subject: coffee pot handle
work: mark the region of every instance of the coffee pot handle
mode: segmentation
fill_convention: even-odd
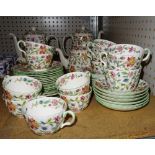
[[[107,63],[103,60],[103,56],[105,56],[107,60],[107,53],[105,52],[101,52],[100,55],[100,60],[104,65],[105,68],[107,68]]]
[[[64,52],[65,55],[68,56],[70,55],[70,53],[66,51],[66,46],[65,41],[66,43],[68,39],[71,39],[72,40],[72,44],[73,44],[73,40],[74,40],[72,35],[67,35],[69,36],[64,36],[63,39],[62,44],[62,48]]]
[[[75,113],[74,113],[71,111],[65,111],[63,114],[63,122],[60,127],[60,128],[64,128],[63,127],[72,125],[75,121],[76,118]],[[67,115],[71,115],[72,118],[70,122],[69,121],[64,123],[65,119],[65,118]]]
[[[53,39],[56,40],[56,47],[59,48],[59,42],[58,38],[53,35],[50,35],[46,37],[47,44],[49,45],[51,40]]]
[[[102,30],[100,31],[99,31],[97,39],[101,39],[103,34],[104,34],[104,31]]]
[[[143,58],[143,61],[146,61],[150,59],[151,53],[150,49],[146,48],[144,49],[144,53],[146,53],[147,54],[145,58]]]
[[[26,52],[20,48],[19,44],[20,45],[21,42],[25,47],[26,45],[26,43],[22,40],[21,40],[17,42],[17,46],[20,52],[22,52],[26,57]]]

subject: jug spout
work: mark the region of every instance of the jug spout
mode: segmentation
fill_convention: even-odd
[[[25,59],[24,59],[20,50],[17,44],[18,42],[16,37],[15,34],[11,33],[9,35],[13,37],[14,42],[15,46],[15,48],[18,58],[17,60],[23,62],[25,62]]]
[[[65,57],[61,49],[60,48],[56,48],[56,50],[59,54],[59,56],[62,64],[65,68],[66,69],[70,68],[69,67],[69,60],[66,58]]]

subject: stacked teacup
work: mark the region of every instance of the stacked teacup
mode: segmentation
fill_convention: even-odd
[[[66,74],[57,79],[56,84],[60,97],[68,104],[68,108],[74,112],[79,112],[85,109],[88,105],[90,101],[92,90],[92,89],[90,86],[90,72],[86,71],[88,72],[74,72]]]
[[[23,54],[24,55],[25,55],[27,61],[29,66],[34,70],[37,71],[43,71],[47,70],[50,66],[52,62],[54,50],[54,47],[46,45],[46,44],[37,43],[29,41],[25,41],[25,42],[21,40],[17,43],[18,47]],[[22,43],[24,45],[26,50],[25,51],[21,49],[19,45]]]
[[[96,39],[92,42],[90,42],[87,44],[87,48],[90,53],[92,57],[91,66],[92,64],[92,81],[94,81],[96,79],[100,79],[104,80],[105,78],[105,67],[104,65],[106,61],[106,58],[104,58],[104,63],[102,63],[103,59],[101,62],[100,57],[101,52],[107,52],[107,48],[108,48],[113,45],[115,45],[115,43],[107,40],[101,39]]]
[[[110,87],[113,90],[126,91],[130,91],[135,90],[138,84],[141,71],[142,67],[141,65],[142,61],[147,61],[150,57],[150,55],[151,53],[149,49],[143,49],[143,48],[136,45],[128,44],[117,44],[112,46],[111,45],[108,49],[108,52],[102,52],[101,55],[101,60],[104,65],[107,66],[106,73],[106,77],[107,83]],[[107,57],[107,62],[105,62],[102,58],[103,55]],[[145,58],[144,55],[144,54],[146,54]]]

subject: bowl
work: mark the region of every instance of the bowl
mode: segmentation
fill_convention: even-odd
[[[56,84],[58,90],[60,94],[69,95],[73,96],[74,95],[79,95],[84,94],[89,92],[90,78],[90,72],[88,71],[86,72],[74,72],[66,74],[62,76],[57,79]]]
[[[9,100],[16,99],[29,99],[29,100],[34,98],[38,96],[42,88],[42,83],[38,80],[34,78],[26,76],[5,76],[4,80],[3,80],[2,84],[4,91],[4,97]]]
[[[60,94],[59,93],[60,97],[61,98],[68,104],[68,108],[72,111],[75,112],[79,112],[85,109],[88,105],[89,104],[92,92],[92,88],[90,86],[90,91],[88,93],[80,95],[73,96]]]

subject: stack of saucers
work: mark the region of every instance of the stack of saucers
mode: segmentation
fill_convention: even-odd
[[[31,69],[28,65],[16,65],[13,69],[13,74],[16,75],[28,75],[26,76],[35,77],[33,78],[37,79],[42,82],[43,88],[43,94],[41,95],[49,96],[53,96],[58,94],[57,87],[56,89],[55,83],[58,78],[64,74],[63,69],[63,67],[60,62],[56,61],[54,61],[51,66],[50,68],[49,68],[45,71],[35,71]]]
[[[90,72],[73,72],[64,75],[57,79],[56,83],[59,93],[60,97],[68,104],[69,109],[73,111],[74,112],[79,112],[85,109],[88,105],[90,101],[92,90],[90,86]]]
[[[93,84],[93,88],[96,99],[99,103],[108,108],[116,110],[125,111],[135,110],[144,107],[149,101],[149,87],[147,82],[143,80],[140,80],[138,84],[138,85],[135,90],[123,92],[124,91],[114,91],[110,90],[109,85],[108,85],[101,80],[96,80]]]

